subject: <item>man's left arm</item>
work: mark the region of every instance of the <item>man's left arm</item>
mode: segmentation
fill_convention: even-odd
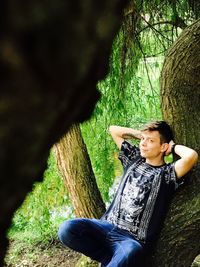
[[[198,155],[196,151],[186,146],[177,144],[177,145],[174,146],[174,153],[178,155],[180,158],[175,163],[175,171],[178,179],[179,178],[180,178],[190,171],[195,164],[197,163],[198,159]]]

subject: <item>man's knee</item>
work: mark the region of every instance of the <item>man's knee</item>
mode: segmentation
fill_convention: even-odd
[[[132,242],[128,242],[127,245],[124,246],[125,253],[126,255],[135,256],[142,254],[143,250],[143,248],[140,243],[136,242],[138,241],[134,241]]]
[[[74,234],[75,236],[75,225],[74,221],[76,220],[70,220],[63,222],[60,226],[58,232],[58,237],[60,241],[64,244],[68,246],[68,243],[72,240],[73,236]]]
[[[124,244],[123,248],[124,252],[124,255],[128,264],[128,266],[141,266],[142,258],[143,258],[144,250],[141,244],[136,241],[132,241],[134,242],[127,242],[127,244]]]

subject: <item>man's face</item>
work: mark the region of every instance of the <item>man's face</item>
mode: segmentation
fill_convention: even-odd
[[[166,143],[161,144],[160,135],[158,131],[143,131],[141,135],[142,136],[139,147],[140,147],[141,156],[145,158],[152,159],[153,159],[159,156],[163,156],[168,146]]]

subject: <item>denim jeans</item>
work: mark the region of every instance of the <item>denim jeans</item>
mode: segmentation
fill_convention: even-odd
[[[141,261],[144,256],[144,247],[137,241],[126,231],[122,230],[115,226],[103,220],[91,219],[84,219],[73,219],[62,223],[59,229],[58,234],[59,238],[64,245],[78,252],[82,253],[91,258],[101,263],[101,266],[112,267],[137,267],[141,266]]]

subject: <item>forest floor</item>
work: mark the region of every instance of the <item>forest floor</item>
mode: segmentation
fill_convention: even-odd
[[[12,241],[10,244],[8,252],[6,258],[6,265],[3,267],[74,267],[81,255],[69,249],[63,247],[58,241],[54,241],[48,245],[40,244],[34,247],[24,246],[18,242]]]
[[[6,258],[6,264],[2,267],[74,267],[82,255],[67,248],[64,248],[59,241],[55,240],[57,241],[53,241],[47,245],[42,244],[38,244],[34,247],[26,244],[14,241],[10,242],[10,244]],[[200,255],[198,255],[191,266],[192,267],[200,267]]]

